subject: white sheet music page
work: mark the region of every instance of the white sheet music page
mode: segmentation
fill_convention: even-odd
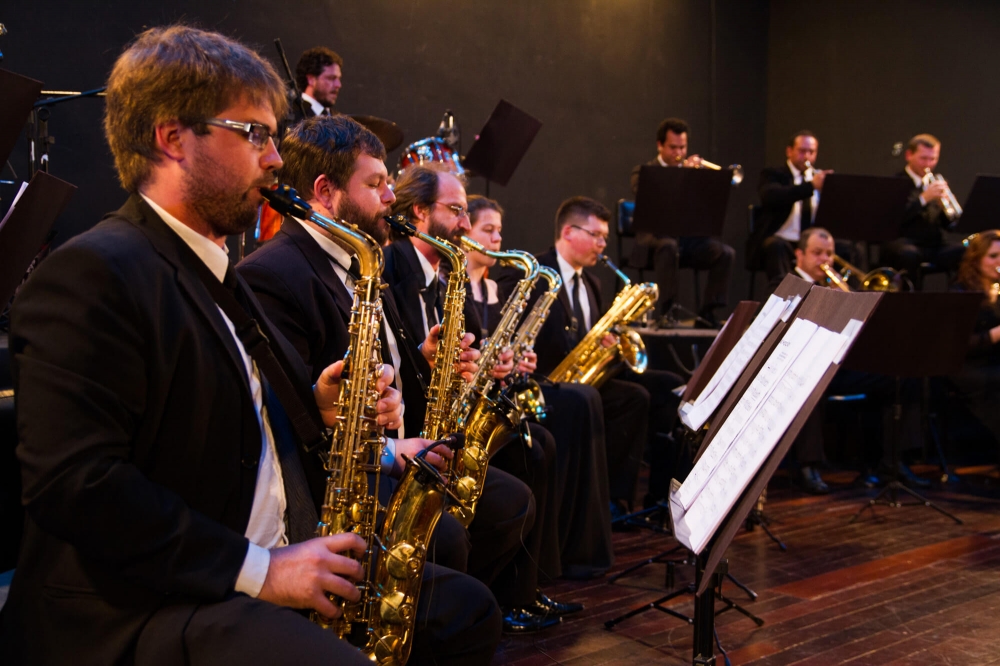
[[[675,536],[695,553],[700,553],[743,493],[798,414],[829,367],[839,355],[845,343],[849,343],[849,336],[820,327],[795,327],[797,319],[784,337],[807,337],[806,343],[790,364],[785,366],[775,386],[768,394],[750,421],[743,428],[728,452],[690,506],[685,509],[671,496],[671,513],[675,518]],[[780,346],[772,356],[782,354]]]
[[[682,405],[679,411],[682,423],[695,431],[700,429],[725,398],[749,362],[778,321],[790,302],[772,294],[747,330],[724,360],[701,393],[693,403]]]
[[[766,359],[758,373],[737,403],[693,468],[678,492],[678,500],[686,511],[703,489],[730,448],[776,386],[788,368],[805,347],[817,327],[815,323],[797,318],[790,326],[772,354]]]

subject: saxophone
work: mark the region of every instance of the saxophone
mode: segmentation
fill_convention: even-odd
[[[470,524],[483,489],[490,458],[519,424],[516,407],[505,391],[491,395],[494,384],[493,371],[502,353],[509,345],[538,275],[539,268],[537,260],[530,254],[522,251],[504,252],[490,251],[468,237],[461,237],[464,248],[498,259],[506,265],[517,265],[526,273],[505,304],[495,331],[482,345],[478,368],[471,381],[464,385],[455,400],[450,411],[449,431],[465,433],[465,446],[461,454],[453,459],[449,487],[459,501],[448,506],[447,510],[466,526]]]
[[[627,326],[653,307],[658,297],[658,286],[651,282],[634,284],[603,254],[599,259],[616,272],[625,284],[624,288],[618,293],[609,309],[578,344],[549,375],[549,379],[554,382],[582,383],[599,386],[612,375],[616,365],[612,362],[619,358],[635,372],[644,373],[648,362],[644,344],[638,333]],[[618,333],[619,341],[611,347],[605,347],[600,343],[607,333]]]
[[[379,335],[382,317],[381,291],[384,260],[382,249],[372,237],[346,222],[331,220],[316,213],[285,184],[277,190],[261,190],[271,207],[280,213],[316,223],[358,256],[361,276],[356,280],[349,328],[350,339],[341,379],[336,420],[325,465],[328,475],[316,536],[324,536],[351,531],[364,538],[368,547],[360,561],[365,573],[357,584],[362,594],[358,603],[330,598],[343,609],[340,618],[328,619],[314,612],[311,620],[355,644],[376,663],[385,666],[403,666],[412,646],[416,609],[429,538],[443,512],[446,493],[443,478],[421,457],[407,461],[406,469],[385,511],[382,528],[376,535],[376,523],[381,513],[377,500],[381,457],[386,438],[376,420],[376,404],[380,396],[374,385],[381,374],[381,353]],[[369,492],[369,474],[374,478],[373,492]]]
[[[522,323],[515,336],[511,346],[514,352],[513,362],[515,369],[521,363],[526,352],[533,350],[534,345],[553,303],[557,300],[563,282],[561,277],[557,271],[546,266],[539,266],[540,275],[548,282],[548,288],[540,297]],[[516,394],[515,401],[523,416],[533,418],[539,422],[544,419],[546,412],[545,400],[539,383],[529,376],[525,376],[520,382],[519,390]]]

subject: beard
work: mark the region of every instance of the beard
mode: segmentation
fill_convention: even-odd
[[[382,218],[390,213],[389,207],[380,208],[378,212],[373,215],[366,214],[353,200],[345,197],[340,203],[335,213],[336,217],[350,224],[356,225],[360,230],[369,235],[380,245],[385,245],[388,240],[388,225]]]
[[[265,177],[254,186],[240,190],[238,185],[233,182],[237,179],[225,165],[205,155],[203,151],[196,151],[192,158],[192,168],[183,176],[183,187],[192,210],[207,223],[213,233],[220,236],[227,236],[241,234],[254,226],[258,217],[259,200],[251,199],[251,193],[256,191],[256,187],[267,187],[275,182],[273,174]]]
[[[428,222],[428,235],[445,240],[457,246],[461,247],[460,242],[460,238],[465,235],[463,230],[458,225],[451,229],[431,216]]]

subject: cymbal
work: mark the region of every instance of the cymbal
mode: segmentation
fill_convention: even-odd
[[[363,115],[352,115],[351,118],[373,132],[381,140],[385,147],[387,152],[391,151],[403,144],[404,134],[397,124],[392,121],[373,116]]]

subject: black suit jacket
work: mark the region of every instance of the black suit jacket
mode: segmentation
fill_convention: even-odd
[[[910,193],[900,229],[900,235],[919,247],[930,248],[937,248],[944,245],[943,230],[950,226],[950,222],[938,201],[934,201],[923,207],[920,202],[920,197],[923,191],[923,187],[914,185]],[[912,177],[904,170],[895,175],[908,179],[912,184]]]
[[[757,254],[764,241],[778,231],[790,215],[795,202],[807,199],[813,195],[814,189],[811,182],[804,182],[798,185],[794,185],[794,177],[788,166],[785,164],[780,167],[767,167],[762,170],[758,190],[761,203],[754,230],[748,241],[747,248],[747,265],[754,265]],[[808,227],[807,223],[802,226],[803,230]]]
[[[552,305],[548,316],[538,336],[534,349],[538,357],[538,373],[548,374],[575,348],[573,314],[568,291],[570,285],[564,283],[559,292],[557,302]],[[596,324],[606,307],[602,302],[600,280],[586,267],[583,271],[584,282],[587,286],[591,315],[591,325]],[[509,294],[523,274],[521,270],[514,269],[491,270],[491,277],[496,280],[502,291]],[[551,247],[549,251],[536,256],[540,264],[560,272],[555,249]],[[525,312],[529,310],[545,290],[546,285],[544,280],[539,280],[539,284],[533,291]],[[585,325],[580,321],[576,326],[582,329]],[[586,334],[587,330],[580,330],[580,336]]]
[[[0,652],[16,663],[128,663],[139,631],[154,610],[174,600],[220,601],[232,593],[249,545],[244,535],[251,511],[262,440],[242,359],[216,304],[193,268],[200,260],[139,196],[132,196],[122,209],[62,247],[36,269],[18,297],[12,316],[11,348],[14,364],[26,524],[20,558],[4,613]],[[275,437],[286,442],[282,408],[269,392],[264,396]],[[281,338],[271,336],[287,355],[293,352]],[[303,373],[293,373],[293,381],[307,381]]]
[[[237,269],[255,292],[267,315],[289,340],[309,367],[313,382],[328,365],[343,358],[350,341],[347,325],[350,320],[353,298],[330,264],[330,258],[298,221],[286,219],[280,231],[266,244],[245,258]],[[388,289],[383,291],[383,307],[386,325],[392,328],[400,354],[400,371],[406,406],[404,417],[407,436],[415,436],[421,431],[426,402],[424,387],[429,376],[429,368],[409,331],[399,326],[401,320],[392,291]],[[387,350],[383,350],[384,361],[392,364]]]

